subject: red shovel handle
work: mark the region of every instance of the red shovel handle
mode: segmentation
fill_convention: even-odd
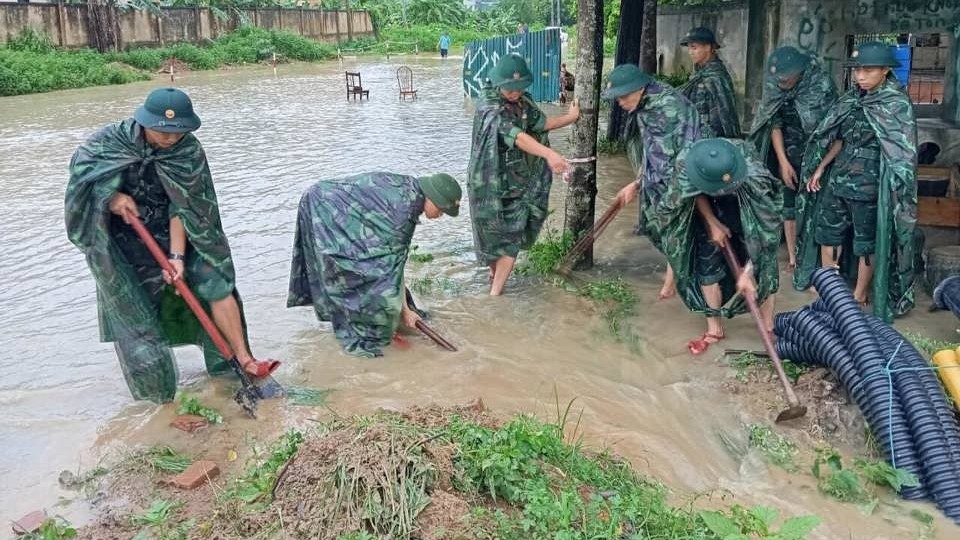
[[[190,308],[212,340],[222,356],[226,359],[232,359],[235,355],[215,324],[190,289],[182,279],[174,279],[173,285]],[[125,216],[126,221],[131,225],[162,269],[171,275],[175,275],[175,270],[170,263],[167,256],[149,231],[138,217],[129,212]]]

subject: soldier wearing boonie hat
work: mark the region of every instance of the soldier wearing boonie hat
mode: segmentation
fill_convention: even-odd
[[[768,332],[773,330],[773,296],[779,285],[777,255],[780,240],[782,198],[768,169],[758,160],[747,142],[735,139],[701,139],[683,151],[678,158],[675,181],[666,196],[674,203],[661,212],[663,252],[674,269],[679,295],[689,310],[706,314],[706,332],[688,343],[689,353],[699,356],[711,345],[725,338],[721,317],[731,317],[747,310],[742,299],[734,300],[732,292],[738,288],[745,294],[756,294]],[[721,248],[729,242],[741,263],[750,261],[755,281],[749,278],[737,282],[728,269]]]
[[[690,30],[680,43],[687,51],[694,64],[694,70],[687,82],[677,89],[697,108],[705,136],[740,138],[741,132],[732,77],[716,53],[720,46],[712,30],[704,27],[697,27]]]
[[[801,289],[809,287],[812,271],[821,264],[836,266],[849,275],[856,275],[854,295],[863,306],[873,297],[875,315],[889,320],[913,307],[914,233],[916,210],[916,124],[912,103],[892,74],[892,68],[899,66],[891,46],[878,42],[868,42],[856,46],[847,64],[853,68],[854,87],[840,98],[827,114],[811,137],[804,159],[805,192],[798,196],[798,268],[794,278],[794,286]]]
[[[663,197],[673,180],[673,171],[676,159],[682,150],[700,137],[700,120],[692,104],[670,85],[656,81],[634,64],[621,64],[608,75],[606,86],[601,95],[604,99],[613,100],[627,113],[625,146],[634,171],[634,179],[618,193],[617,198],[622,205],[629,204],[642,189],[639,232],[645,230],[653,245],[659,249],[659,222],[655,217]],[[676,294],[672,269],[668,266],[659,295],[661,300]]]
[[[319,320],[331,322],[336,336],[347,353],[363,357],[382,356],[382,348],[390,344],[400,326],[415,329],[420,316],[406,299],[403,276],[412,238],[420,217],[437,220],[444,214],[453,217],[458,216],[462,195],[461,187],[452,176],[442,173],[419,177],[383,172],[373,172],[318,181],[304,193],[299,206],[287,307],[311,305]]]
[[[791,46],[783,46],[774,50],[768,58],[762,97],[748,137],[771,172],[778,175],[784,186],[784,228],[790,269],[796,267],[796,192],[806,141],[838,97],[833,79],[817,58],[805,54]]]
[[[507,55],[500,58],[489,74],[490,86],[478,102],[475,116],[467,185],[469,193],[474,242],[478,263],[489,267],[492,296],[501,294],[520,250],[529,248],[536,240],[548,212],[548,199],[553,173],[564,173],[569,167],[564,157],[549,146],[548,132],[571,124],[579,118],[579,106],[575,99],[567,114],[559,117],[546,117],[526,90],[533,82],[533,76],[523,58],[517,55]]]
[[[231,255],[220,220],[216,195],[203,148],[192,133],[202,125],[187,94],[176,88],[160,88],[152,91],[130,119],[103,127],[78,148],[70,164],[71,175],[65,197],[66,227],[69,239],[83,251],[97,285],[101,340],[114,342],[126,381],[134,398],[162,403],[174,399],[178,375],[170,345],[197,344],[203,349],[208,373],[223,373],[231,369],[192,316],[183,316],[188,307],[166,285],[183,278],[204,303],[244,369],[252,377],[265,377],[280,365],[276,360],[257,361],[249,350]],[[167,253],[175,274],[163,272],[143,242],[127,223],[139,218]]]

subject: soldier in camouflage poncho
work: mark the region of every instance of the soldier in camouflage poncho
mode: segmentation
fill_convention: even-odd
[[[891,68],[898,65],[891,48],[881,43],[871,42],[858,46],[851,58],[856,86],[839,99],[812,135],[805,154],[802,179],[807,181],[798,195],[798,267],[794,275],[794,286],[801,290],[809,287],[813,271],[821,264],[838,266],[847,275],[856,275],[855,297],[863,304],[867,303],[872,282],[874,314],[888,321],[913,307],[914,249],[917,198],[916,171],[916,124],[911,101],[891,74]],[[850,262],[850,254],[858,260]]]
[[[742,296],[733,297],[741,286],[728,271],[721,247],[729,241],[741,262],[750,261],[757,281],[754,288],[768,331],[773,331],[774,294],[779,286],[777,255],[781,233],[782,198],[777,180],[757,157],[748,143],[735,139],[703,139],[686,148],[678,158],[675,181],[670,186],[655,217],[661,232],[661,248],[675,271],[679,295],[691,311],[704,313],[707,318],[707,331],[687,345],[692,354],[702,354],[709,346],[725,337],[720,317],[732,317],[747,310]]]
[[[501,294],[520,250],[529,248],[536,240],[548,212],[548,201],[553,172],[562,173],[569,167],[563,156],[549,147],[548,132],[575,122],[579,115],[579,107],[575,101],[567,115],[560,117],[547,117],[524,90],[534,80],[523,58],[509,54],[501,58],[490,74],[492,85],[478,103],[473,125],[472,148],[468,171],[468,187],[475,248],[478,262],[490,268],[491,295]]]
[[[796,189],[805,147],[808,139],[837,98],[837,91],[833,80],[817,58],[805,55],[793,47],[785,46],[775,50],[769,57],[761,102],[753,122],[748,139],[758,151],[761,158],[772,172],[777,173],[784,185],[784,231],[786,239],[790,268],[796,267],[796,216],[795,211]]]
[[[736,106],[735,93],[731,76],[723,63],[717,56],[717,51],[720,47],[716,40],[713,32],[707,28],[699,27],[691,30],[681,42],[681,46],[686,46],[694,65],[694,71],[689,80],[678,89],[693,104],[700,116],[700,123],[705,136],[733,138],[741,138],[741,130]]]
[[[659,237],[658,220],[654,218],[663,197],[674,179],[674,169],[677,157],[682,150],[700,137],[700,126],[697,112],[687,100],[669,85],[657,82],[633,64],[625,64],[616,67],[608,76],[608,87],[603,93],[604,99],[614,99],[628,114],[625,141],[628,156],[635,172],[635,180],[622,189],[617,197],[623,205],[629,204],[641,189],[641,214],[647,225],[647,234],[654,246],[661,250]],[[661,299],[673,296],[676,292],[672,271],[669,266],[659,295]]]
[[[160,403],[174,399],[178,372],[169,346],[192,343],[203,348],[208,371],[213,375],[230,369],[186,305],[165,283],[184,278],[201,301],[207,304],[214,320],[237,355],[238,361],[253,376],[264,377],[279,365],[274,361],[257,362],[249,352],[230,251],[221,225],[215,191],[203,148],[191,132],[201,126],[187,95],[171,87],[153,91],[131,119],[104,127],[79,147],[70,164],[71,174],[65,197],[65,219],[68,238],[83,251],[96,283],[101,341],[114,341],[121,367],[133,397]],[[131,214],[142,219],[163,249],[167,249],[176,275],[168,275],[160,268],[136,233],[125,222]]]
[[[319,320],[331,322],[337,338],[348,353],[363,357],[382,356],[382,347],[389,344],[401,321],[409,328],[414,328],[419,317],[408,304],[404,293],[403,272],[415,228],[421,215],[433,220],[444,214],[458,216],[461,194],[460,187],[452,177],[442,174],[419,178],[382,172],[374,172],[338,179],[322,180],[307,190],[300,201],[287,307],[312,305]]]

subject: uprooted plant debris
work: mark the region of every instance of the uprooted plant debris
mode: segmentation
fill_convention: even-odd
[[[668,506],[666,488],[633,472],[629,464],[609,451],[591,452],[564,430],[565,416],[550,424],[523,415],[505,421],[489,413],[479,400],[471,405],[451,408],[415,407],[400,413],[383,412],[370,416],[336,419],[308,431],[292,431],[254,455],[241,474],[219,479],[197,491],[181,492],[156,484],[153,469],[122,468],[108,472],[93,507],[100,513],[96,522],[78,531],[81,538],[323,539],[327,540],[404,539],[657,538],[722,538],[721,532],[738,528],[746,538],[757,538],[754,520],[737,519],[737,509],[697,511],[690,504],[679,507]],[[807,516],[764,524],[764,531],[789,529],[802,539],[820,520]],[[777,516],[777,512],[767,508],[763,515]],[[123,498],[124,505],[110,503]]]

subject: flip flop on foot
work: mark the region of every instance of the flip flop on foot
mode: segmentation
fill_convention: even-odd
[[[691,355],[697,356],[703,354],[708,349],[710,345],[718,342],[724,339],[725,335],[720,335],[712,334],[708,332],[699,337],[692,340],[688,343],[688,350]]]
[[[398,333],[393,336],[392,340],[392,344],[401,350],[407,350],[411,348],[411,343],[404,337]]]
[[[270,360],[261,361],[253,360],[242,366],[245,372],[252,377],[257,378],[263,378],[272,374],[281,364],[279,361],[270,359]]]

